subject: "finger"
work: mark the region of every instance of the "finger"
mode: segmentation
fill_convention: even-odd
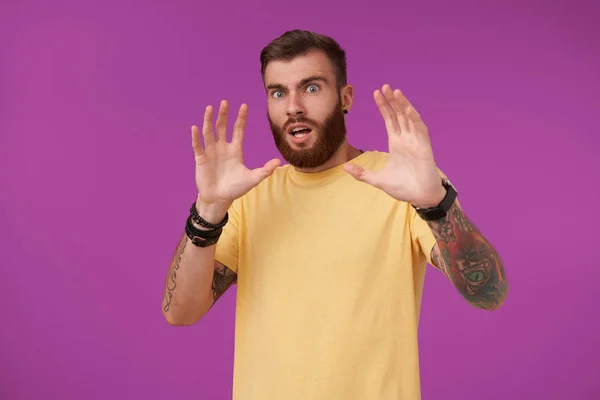
[[[213,108],[210,104],[205,110],[203,126],[202,132],[204,140],[205,148],[215,143],[212,125],[213,112]]]
[[[409,118],[408,120],[409,122],[409,129],[411,133],[412,131],[414,135],[429,142],[430,138],[427,126],[422,122],[422,120],[415,121]]]
[[[380,188],[376,173],[372,171],[367,170],[363,168],[358,165],[352,163],[348,163],[344,166],[344,170],[347,172],[357,180],[371,185],[377,188]]]
[[[403,114],[398,116],[398,118],[404,120],[407,126],[407,132],[414,134],[427,136],[428,134],[427,129],[421,118],[421,116],[410,102],[399,89],[395,89],[393,93],[395,102],[399,105],[397,107],[403,108],[405,110]]]
[[[407,114],[408,118],[414,122],[417,123],[423,122],[421,116],[417,111],[412,104],[408,107]]]
[[[409,126],[409,120],[407,116],[403,113],[397,113],[397,118],[401,133],[407,134],[406,133],[411,133],[411,130]]]
[[[421,122],[421,117],[420,115],[412,104],[400,90],[396,89],[393,93],[394,97],[394,101],[398,108],[402,110],[407,119],[416,123]]]
[[[384,94],[387,101],[389,101],[392,107],[395,112],[399,112],[406,113],[407,109],[410,104],[407,99],[403,96],[402,92],[398,89],[393,90],[389,84],[384,84],[381,89],[383,94]]]
[[[201,144],[199,131],[197,125],[196,127],[195,125],[191,127],[192,145],[195,157],[201,156],[204,152],[204,151]]]
[[[275,158],[268,161],[262,168],[266,173],[271,174],[279,167],[281,163],[280,159]]]
[[[263,167],[252,169],[253,184],[256,185],[271,175],[282,162],[278,159],[272,159],[266,163]]]
[[[403,93],[400,89],[395,89],[393,93],[394,99],[394,104],[397,104],[397,107],[403,111],[407,116],[411,115],[414,116],[418,115],[413,105]]]
[[[233,128],[232,139],[232,143],[240,144],[242,143],[246,126],[248,111],[248,105],[243,103],[240,107],[236,121]]]
[[[216,123],[216,140],[226,142],[227,140],[226,133],[227,135],[227,126],[228,106],[228,102],[225,100],[223,100],[220,105]]]
[[[409,132],[408,119],[406,114],[408,106],[409,105],[399,89],[393,90],[392,91],[391,87],[387,84],[382,87],[382,91],[384,94],[386,99],[390,104],[396,115],[400,129],[402,133]]]
[[[376,103],[385,122],[386,128],[389,133],[393,133],[400,134],[400,127],[397,120],[397,117],[389,105],[384,96],[379,90],[375,90],[373,96]]]

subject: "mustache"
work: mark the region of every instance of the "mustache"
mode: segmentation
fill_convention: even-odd
[[[310,119],[305,117],[299,116],[301,117],[292,118],[288,119],[282,128],[284,131],[287,130],[290,125],[300,123],[306,124],[312,127],[318,126],[318,124]]]

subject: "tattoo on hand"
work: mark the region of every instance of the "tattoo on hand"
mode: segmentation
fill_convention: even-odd
[[[498,309],[503,302],[507,292],[507,284],[503,266],[498,254],[492,246],[464,214],[456,203],[451,209],[446,217],[437,221],[427,221],[437,241],[432,254],[432,260],[443,272],[463,296],[474,306],[485,309]]]

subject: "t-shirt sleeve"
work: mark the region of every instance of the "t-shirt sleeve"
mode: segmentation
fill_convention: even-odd
[[[409,213],[411,234],[412,240],[419,252],[426,261],[433,266],[438,267],[433,264],[431,255],[433,248],[436,243],[436,239],[431,229],[425,220],[421,218],[413,207],[409,204]]]
[[[232,204],[232,205],[228,211],[229,215],[228,223],[223,227],[223,231],[216,245],[215,256],[215,260],[236,273],[238,272],[239,250],[239,235],[241,216],[241,199],[237,199]]]

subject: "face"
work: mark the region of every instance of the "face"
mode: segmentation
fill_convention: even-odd
[[[271,61],[265,71],[265,83],[268,99],[268,118],[276,146],[286,161],[298,168],[313,168],[322,165],[332,157],[344,142],[346,138],[346,129],[343,109],[348,108],[351,101],[351,87],[346,87],[341,92],[337,89],[334,69],[327,57],[321,52],[312,52],[289,61]]]

